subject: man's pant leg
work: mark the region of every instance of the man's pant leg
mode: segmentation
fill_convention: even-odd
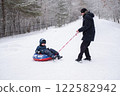
[[[81,60],[83,55],[83,52],[84,54],[86,50],[86,55],[89,55],[90,57],[88,47],[90,45],[91,41],[83,41],[80,47],[80,52],[78,56],[78,60]]]
[[[85,50],[85,54],[86,58],[91,59],[91,57],[89,52],[89,48],[88,48]]]

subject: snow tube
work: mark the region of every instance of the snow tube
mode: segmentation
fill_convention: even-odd
[[[45,54],[36,54],[36,52],[33,56],[33,59],[36,61],[47,61],[52,59],[52,58]]]

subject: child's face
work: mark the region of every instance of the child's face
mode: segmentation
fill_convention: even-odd
[[[40,45],[44,46],[47,44],[43,43]]]

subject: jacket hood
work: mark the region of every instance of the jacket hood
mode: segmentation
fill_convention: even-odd
[[[39,42],[40,45],[44,43],[46,44],[46,40],[42,38],[41,38]]]
[[[94,17],[94,14],[90,12],[89,12],[86,14],[92,17]]]
[[[90,12],[87,12],[83,17],[83,18],[87,19],[91,19],[90,20],[94,18],[94,14]]]

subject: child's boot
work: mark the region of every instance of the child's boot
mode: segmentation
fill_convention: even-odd
[[[54,54],[51,58],[52,58],[53,60],[57,58],[56,57]]]
[[[59,55],[58,56],[57,55],[58,59],[60,59],[64,57]]]

